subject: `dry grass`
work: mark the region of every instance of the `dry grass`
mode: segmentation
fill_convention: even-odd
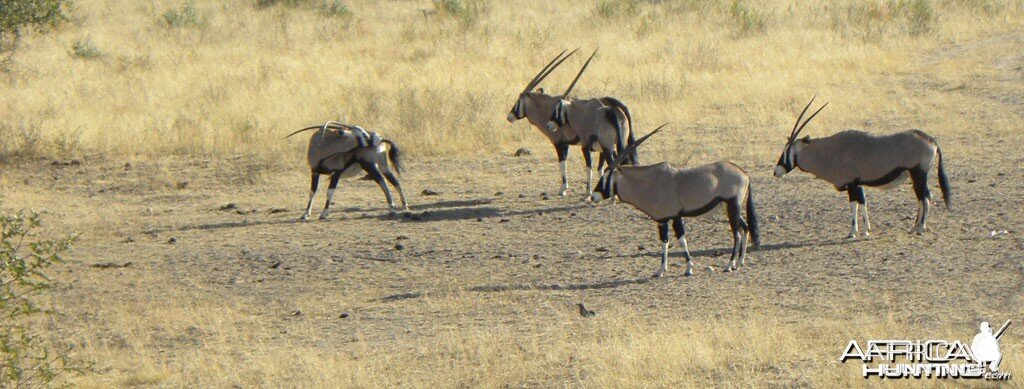
[[[730,139],[752,139],[752,150],[731,150],[719,158],[752,159],[784,132],[799,106],[813,93],[836,102],[820,119],[822,128],[864,125],[882,119],[914,115],[931,119],[922,125],[953,126],[957,117],[941,110],[944,97],[916,96],[892,77],[922,71],[939,78],[964,79],[972,70],[960,66],[933,70],[921,64],[921,55],[938,46],[1017,29],[1024,23],[1024,9],[1019,2],[996,0],[899,0],[793,4],[786,2],[739,0],[733,2],[608,0],[591,3],[531,1],[511,3],[477,0],[358,2],[205,2],[80,0],[73,12],[73,22],[53,35],[30,37],[17,57],[16,72],[6,77],[0,112],[6,119],[0,155],[5,161],[33,155],[55,158],[84,153],[142,156],[173,154],[252,155],[294,155],[303,142],[280,142],[280,136],[300,126],[333,118],[363,124],[398,139],[414,155],[484,154],[528,143],[542,148],[543,141],[524,124],[508,125],[503,119],[518,90],[539,66],[563,47],[603,48],[580,87],[582,95],[617,95],[634,108],[641,130],[667,120],[675,125],[677,136],[692,141],[684,126],[701,138],[705,128]],[[554,74],[546,85],[556,90],[564,87],[581,58]]]
[[[772,163],[798,110],[812,94],[833,102],[807,132],[819,136],[847,126],[886,131],[917,126],[941,138],[944,150],[965,165],[987,157],[971,151],[971,133],[1020,134],[1021,124],[1004,106],[981,118],[975,106],[995,105],[985,81],[1000,78],[991,64],[1015,46],[994,41],[980,50],[961,46],[1024,28],[1024,6],[1013,0],[897,0],[817,2],[664,0],[605,0],[582,2],[463,0],[409,1],[270,1],[228,0],[215,2],[78,0],[70,24],[49,36],[27,36],[13,73],[4,75],[0,105],[0,164],[39,157],[65,159],[82,155],[160,162],[164,156],[249,156],[260,165],[240,174],[229,160],[215,178],[218,183],[256,183],[270,166],[301,164],[302,141],[280,141],[280,137],[302,126],[333,118],[360,124],[394,138],[415,158],[486,155],[527,145],[549,154],[544,140],[524,123],[507,124],[504,117],[517,93],[538,68],[563,48],[602,49],[578,88],[581,95],[614,95],[631,105],[641,133],[664,121],[674,124],[659,143],[650,143],[648,160],[737,160],[754,170]],[[791,386],[834,387],[864,385],[854,367],[836,368],[839,350],[849,339],[929,335],[967,340],[976,322],[920,323],[893,312],[855,311],[818,320],[791,321],[759,311],[727,312],[723,318],[643,316],[632,305],[608,303],[594,320],[583,320],[566,308],[523,304],[547,299],[529,290],[511,293],[507,300],[463,292],[454,284],[449,293],[421,298],[415,309],[452,319],[424,324],[420,315],[407,319],[415,331],[365,342],[359,332],[324,343],[315,326],[269,314],[263,302],[214,293],[200,282],[141,272],[117,280],[130,297],[79,296],[92,313],[69,319],[75,326],[54,325],[75,356],[96,363],[93,371],[66,379],[80,387],[139,386],[429,386],[452,387],[548,386],[629,387],[704,386]],[[8,204],[67,206],[73,228],[110,232],[162,225],[159,214],[113,205],[93,210],[88,200],[68,195],[60,201],[42,186],[6,194]],[[151,182],[138,178],[142,198],[206,201],[218,194],[191,200],[189,192],[170,190],[191,171],[167,171],[155,162]],[[305,318],[335,316],[339,299],[357,306],[389,292],[362,289],[328,297],[310,291],[302,304]],[[564,87],[583,59],[576,57],[544,84],[556,91]],[[104,291],[107,276],[82,277],[87,290]],[[495,312],[525,310],[535,312],[518,322]],[[131,252],[150,260],[164,245]],[[1006,371],[1023,372],[1019,357],[1006,362]],[[11,188],[21,184],[0,174],[0,184]],[[364,309],[395,309],[386,304],[365,303]],[[90,260],[110,260],[99,246]],[[480,184],[467,173],[459,184]],[[114,243],[105,235],[94,246]]]

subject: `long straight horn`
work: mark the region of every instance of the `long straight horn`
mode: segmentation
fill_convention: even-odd
[[[647,139],[658,132],[669,123],[665,123],[660,126],[650,133],[642,137],[629,145],[612,163],[609,167],[610,170],[614,170],[616,168],[631,154]]]
[[[828,102],[827,102],[816,111],[797,129],[792,138],[795,139],[800,133],[807,124],[820,112],[828,105]]]
[[[543,68],[530,82],[522,92],[523,93],[528,92],[545,79],[552,71],[563,63],[567,59],[573,55],[578,49],[578,48],[563,57],[566,51],[564,50]]]
[[[816,97],[815,94],[805,107],[798,117],[791,131],[790,140],[791,141],[796,138],[797,128],[800,124],[802,118],[812,104]]]
[[[595,50],[582,67],[575,78],[566,90],[564,94],[563,93],[563,98],[568,98],[570,93],[583,73],[585,71],[589,64],[596,54],[598,50],[596,48]]]

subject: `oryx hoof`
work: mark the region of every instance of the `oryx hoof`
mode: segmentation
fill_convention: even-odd
[[[862,237],[870,237],[871,235],[869,231],[867,230],[865,230],[862,235],[864,236]]]
[[[922,227],[913,227],[909,232],[910,234],[923,235],[926,230],[926,228]]]
[[[308,221],[309,217],[309,214],[304,214],[298,218],[298,221]]]
[[[732,265],[727,265],[726,267],[725,265],[723,272],[728,273],[733,272],[737,270],[736,266]]]
[[[321,213],[319,216],[319,220],[323,221],[328,219],[329,215],[329,213]]]
[[[691,277],[693,275],[692,270],[686,270],[683,275],[686,277]]]
[[[858,238],[857,234],[854,232],[850,232],[846,237],[846,239],[855,240]]]
[[[663,271],[659,271],[655,273],[651,278],[661,278],[664,276],[664,272]]]

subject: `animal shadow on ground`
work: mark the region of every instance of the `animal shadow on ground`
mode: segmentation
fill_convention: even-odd
[[[553,291],[576,290],[606,289],[629,285],[645,284],[652,280],[648,277],[642,278],[601,281],[586,283],[580,283],[563,285],[558,283],[550,284],[520,284],[498,285],[483,285],[470,287],[465,289],[466,291],[475,292],[536,291]],[[431,293],[419,292],[409,292],[385,296],[378,300],[383,302],[398,301],[423,297]]]
[[[398,212],[394,214],[389,214],[384,207],[367,208],[351,206],[337,210],[327,222],[335,221],[376,219],[381,220],[396,220],[414,222],[448,221],[505,216],[514,216],[534,214],[541,212],[547,213],[568,211],[581,208],[585,205],[565,205],[512,211],[508,211],[492,206],[483,206],[494,203],[494,199],[476,199],[474,200],[448,200],[411,206],[411,211]],[[295,216],[286,213],[287,217],[280,219],[231,221],[181,226],[177,227],[160,227],[146,230],[145,233],[159,233],[173,231],[212,230],[269,225],[279,225],[301,223],[307,223],[307,221],[299,221]],[[311,219],[308,223],[318,222]],[[358,216],[351,215],[358,212]]]
[[[758,250],[748,249],[748,253],[759,253],[796,248],[809,247],[820,247],[855,243],[862,240],[841,239],[843,240],[812,241],[800,242],[788,242],[772,244],[762,244]],[[692,257],[710,257],[727,256],[731,254],[732,250],[732,246],[726,247],[695,250],[689,250]],[[661,251],[649,250],[639,254],[608,255],[596,256],[592,258],[602,260],[621,258],[631,258],[637,255],[650,256],[661,256]],[[676,258],[684,258],[682,250],[677,247],[671,247],[669,253],[669,257]]]

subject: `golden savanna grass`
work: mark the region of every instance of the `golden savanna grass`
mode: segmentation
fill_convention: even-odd
[[[252,1],[185,2],[171,1],[134,2],[83,0],[74,3],[71,22],[51,35],[29,37],[17,57],[14,73],[6,75],[0,115],[4,116],[2,154],[7,160],[20,155],[54,157],[91,153],[137,156],[210,154],[278,156],[295,154],[303,142],[281,142],[279,137],[299,127],[332,119],[361,124],[395,138],[415,156],[487,154],[525,143],[543,145],[535,130],[505,123],[504,117],[522,86],[550,58],[564,48],[581,47],[584,54],[600,46],[600,54],[580,84],[582,96],[614,95],[631,105],[641,131],[666,121],[675,125],[677,137],[727,158],[752,158],[752,150],[726,150],[704,140],[712,133],[730,140],[748,140],[753,145],[778,142],[801,104],[814,94],[835,102],[820,120],[823,127],[860,126],[910,116],[930,117],[943,126],[957,127],[959,118],[938,108],[942,102],[914,94],[892,81],[901,74],[926,73],[939,79],[956,79],[973,70],[965,66],[931,67],[923,57],[935,47],[1020,28],[1023,9],[1019,2],[996,0],[918,0],[813,2],[743,1],[738,2],[603,0],[597,2],[395,1],[346,3],[347,13],[326,13],[319,1],[289,2],[262,8]],[[553,74],[543,86],[562,90],[582,61],[582,55]],[[188,6],[192,16],[168,24],[167,12],[181,13]]]
[[[288,1],[263,7],[258,0],[182,1],[77,0],[68,23],[48,34],[26,36],[10,73],[0,76],[0,164],[13,165],[37,158],[160,161],[168,155],[199,165],[242,156],[264,162],[246,166],[300,166],[304,141],[279,138],[303,126],[334,119],[365,126],[396,140],[415,162],[455,159],[476,161],[525,146],[550,154],[545,140],[523,122],[508,124],[504,118],[524,84],[560,50],[581,47],[581,54],[601,48],[576,91],[583,96],[614,95],[630,105],[641,134],[664,122],[672,123],[660,141],[646,144],[646,161],[699,162],[729,159],[759,171],[773,162],[797,112],[813,94],[832,103],[806,132],[818,136],[849,127],[884,131],[918,127],[939,138],[945,151],[964,165],[987,158],[971,151],[972,132],[1020,134],[1019,119],[986,95],[933,92],[986,87],[1005,70],[991,64],[1018,46],[996,39],[1024,28],[1024,4],[1013,0],[891,0],[822,2],[662,0],[524,1],[470,0],[343,2]],[[286,286],[329,289],[302,294],[303,317],[336,317],[339,299],[365,310],[368,324],[379,311],[408,309],[425,314],[406,318],[411,331],[364,337],[357,328],[346,338],[325,340],[316,325],[266,313],[275,302],[233,295],[197,280],[145,272],[166,244],[118,249],[138,257],[107,258],[103,245],[121,244],[123,230],[155,229],[157,214],[178,224],[210,217],[160,209],[173,202],[237,200],[235,185],[259,182],[215,177],[233,187],[220,193],[141,189],[137,197],[160,204],[142,212],[125,195],[94,211],[74,207],[92,200],[48,192],[40,187],[4,193],[5,205],[70,203],[65,220],[54,214],[55,226],[90,230],[97,242],[85,249],[93,261],[135,260],[133,272],[115,281],[131,293],[72,297],[50,304],[89,313],[48,323],[74,357],[93,363],[85,373],[61,378],[75,386],[269,387],[292,386],[345,387],[398,386],[429,387],[705,387],[710,381],[735,386],[839,387],[878,384],[859,378],[859,364],[838,364],[839,348],[851,339],[936,337],[967,340],[975,318],[956,318],[953,322],[917,321],[897,303],[870,301],[862,308],[839,307],[816,320],[762,312],[776,296],[744,296],[753,309],[722,312],[716,317],[677,317],[670,313],[640,315],[638,306],[608,301],[594,320],[583,320],[567,307],[539,304],[549,297],[531,289],[495,295],[466,292],[437,269],[429,273],[445,291],[406,302],[379,302],[394,291],[379,285],[350,289],[331,283]],[[543,83],[544,88],[561,92],[586,57],[577,55]],[[254,184],[250,195],[290,205],[296,194]],[[1024,373],[1019,342],[1005,346],[1007,372]],[[105,292],[108,275],[82,275],[78,288]],[[455,316],[451,321],[423,322],[426,313]],[[508,312],[525,312],[529,320],[510,319]],[[232,175],[252,175],[226,162]],[[0,176],[4,188],[21,184]],[[1007,387],[1021,386],[1018,376]]]

